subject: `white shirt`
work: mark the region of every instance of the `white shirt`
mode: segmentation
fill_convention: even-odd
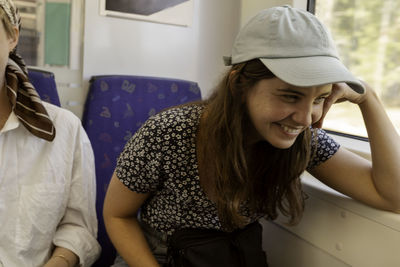
[[[32,135],[20,122],[12,112],[0,132],[0,266],[11,267],[43,266],[51,255],[54,245],[66,248],[78,255],[81,266],[90,266],[96,259],[100,252],[100,247],[96,239],[97,231],[97,221],[95,207],[96,188],[95,179],[94,157],[90,142],[78,118],[70,112],[50,104],[43,103],[56,128],[56,136],[52,143]]]

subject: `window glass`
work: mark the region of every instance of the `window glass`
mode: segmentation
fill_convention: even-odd
[[[82,10],[83,1],[79,0],[14,0],[14,1],[20,12],[22,24],[19,43],[17,49],[18,52],[29,66],[46,67],[55,67],[79,69],[81,52],[80,41],[82,37],[82,14],[80,10]],[[75,25],[77,21],[80,25]]]
[[[55,77],[58,94],[60,98],[61,106],[70,110],[80,117],[83,111],[83,104],[80,97],[83,89],[82,67],[84,18],[84,0],[13,0],[19,10],[22,24],[17,51],[25,61],[28,66],[53,73]]]
[[[400,131],[400,0],[316,0],[315,7],[315,14],[330,30],[336,43],[341,58],[344,63],[356,76],[370,84],[378,94],[396,128]],[[329,112],[324,124],[324,128],[331,130],[362,136],[366,136],[366,132],[358,106],[346,103],[335,105]]]

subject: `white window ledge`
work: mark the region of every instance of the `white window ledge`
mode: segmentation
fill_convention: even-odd
[[[391,228],[396,231],[400,232],[400,215],[392,212],[383,211],[370,207],[343,194],[327,186],[314,177],[308,173],[304,173],[302,177],[303,190],[309,195],[313,196],[313,197],[327,202],[340,208],[353,213]],[[400,261],[399,264],[400,267]]]
[[[309,197],[306,201],[305,211],[302,219],[298,225],[292,227],[285,224],[287,218],[281,216],[273,222],[262,221],[264,228],[263,239],[264,247],[267,252],[270,267],[280,266],[292,267],[344,267],[348,266],[361,267],[375,267],[379,266],[390,267],[400,267],[400,255],[399,251],[400,241],[400,214],[374,209],[350,198],[332,189],[310,175],[306,172],[302,177],[303,189]],[[342,146],[369,159],[370,152],[368,141],[356,140],[339,136],[333,136]]]

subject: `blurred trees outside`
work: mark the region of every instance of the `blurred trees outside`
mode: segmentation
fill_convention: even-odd
[[[331,32],[336,43],[342,62],[358,77],[367,82],[377,91],[385,106],[390,107],[400,107],[400,0],[316,0],[316,15],[328,28]]]

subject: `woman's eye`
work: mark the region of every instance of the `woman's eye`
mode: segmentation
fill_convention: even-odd
[[[314,104],[319,104],[324,102],[326,98],[325,95],[324,97],[320,97],[314,100]]]
[[[283,99],[288,102],[294,102],[298,100],[300,98],[296,95],[282,95]]]

